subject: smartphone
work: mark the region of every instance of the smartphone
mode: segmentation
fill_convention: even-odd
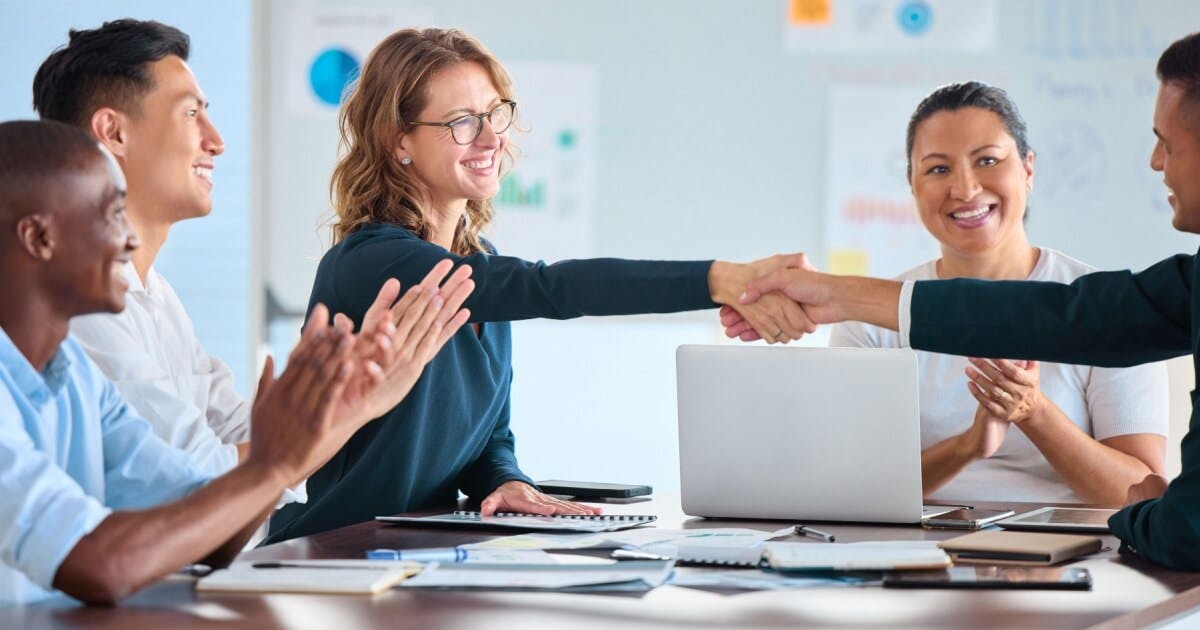
[[[651,486],[641,485],[553,480],[536,482],[538,487],[542,492],[549,494],[571,496],[578,499],[599,498],[626,498],[642,496],[651,494],[652,490]]]
[[[922,526],[930,528],[961,529],[974,530],[1008,517],[1015,513],[1011,510],[987,509],[959,509],[923,519]]]
[[[884,573],[883,586],[899,588],[939,588],[1091,590],[1092,579],[1087,568],[1059,567],[1028,567],[996,566],[956,567],[943,570],[929,571],[899,571]]]

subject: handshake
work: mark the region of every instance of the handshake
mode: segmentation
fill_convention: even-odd
[[[817,324],[834,323],[851,319],[893,329],[898,326],[897,310],[901,286],[899,282],[819,273],[809,262],[804,253],[778,255],[745,264],[716,262],[710,272],[710,286],[714,301],[721,303],[720,317],[727,336],[749,342],[762,339],[770,343],[787,343],[815,331]]]

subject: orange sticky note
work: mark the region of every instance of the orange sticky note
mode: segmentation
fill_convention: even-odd
[[[832,19],[832,0],[790,0],[789,19],[792,25],[799,25],[808,26],[829,24]]]

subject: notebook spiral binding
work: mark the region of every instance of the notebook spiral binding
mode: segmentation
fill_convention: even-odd
[[[582,515],[559,514],[561,515],[549,515],[554,519],[597,521],[642,521],[649,522],[657,520],[657,516],[651,515],[620,515],[614,514]],[[497,512],[493,516],[504,517],[544,517],[548,515],[544,515],[512,512]],[[477,517],[482,516],[478,511],[456,510],[452,513],[456,516]]]

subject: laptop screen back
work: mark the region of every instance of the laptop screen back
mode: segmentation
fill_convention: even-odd
[[[805,348],[725,346],[680,346],[676,353],[681,486],[684,513],[712,517],[914,523],[921,519],[920,437],[916,355],[911,350],[843,348]]]

